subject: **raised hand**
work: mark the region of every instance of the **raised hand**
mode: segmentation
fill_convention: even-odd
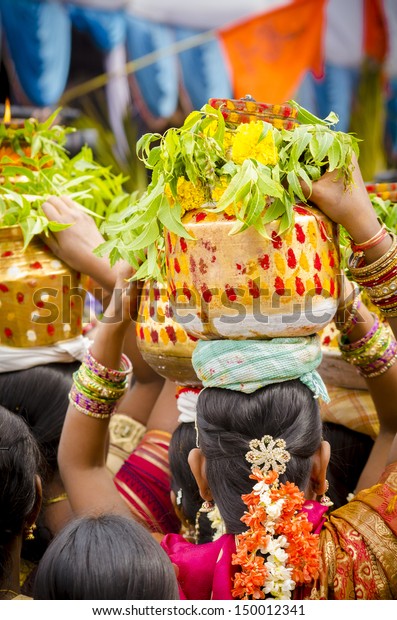
[[[356,157],[354,156],[352,162],[353,168],[352,172],[353,182],[349,187],[345,187],[345,181],[338,171],[326,172],[318,181],[313,182],[311,194],[308,187],[303,181],[302,188],[306,197],[332,220],[344,226],[347,231],[356,243],[361,243],[372,237],[381,228],[367,192]]]
[[[80,209],[76,202],[68,197],[61,197],[51,196],[41,207],[49,220],[72,225],[68,228],[45,237],[45,242],[53,252],[57,256],[75,270],[86,274],[90,276],[109,292],[113,290],[115,279],[107,258],[99,258],[93,254],[93,250],[101,244],[104,240],[93,218]]]

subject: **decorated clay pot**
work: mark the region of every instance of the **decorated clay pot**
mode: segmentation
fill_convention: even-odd
[[[38,237],[34,237],[25,251],[22,232],[19,226],[0,228],[0,344],[13,347],[31,347],[47,345],[77,337],[82,334],[82,318],[84,302],[84,290],[81,284],[81,276],[56,257]]]
[[[146,282],[142,291],[139,313],[136,325],[137,343],[143,358],[159,375],[169,379],[181,385],[201,386],[193,368],[191,360],[193,351],[196,345],[196,338],[187,334],[184,328],[173,319],[173,312],[170,306],[166,288],[155,282]]]
[[[298,205],[295,209],[295,223],[292,229],[281,237],[278,235],[279,225],[278,220],[266,226],[267,240],[252,227],[233,236],[229,234],[236,220],[225,212],[220,214],[202,210],[188,211],[181,221],[194,239],[185,239],[166,231],[166,260],[170,301],[175,320],[184,322],[184,329],[195,338],[214,339],[224,338],[239,339],[304,336],[318,332],[333,319],[337,309],[339,264],[340,260],[337,226],[318,210]]]

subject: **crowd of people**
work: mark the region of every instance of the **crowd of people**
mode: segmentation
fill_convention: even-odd
[[[358,367],[367,384],[379,418],[379,432],[374,442],[363,444],[347,427],[322,424],[319,401],[327,398],[326,388],[317,370],[322,356],[318,336],[263,340],[200,340],[191,359],[202,388],[181,388],[161,377],[144,362],[137,348],[134,322],[137,316],[140,290],[127,263],[120,262],[114,267],[91,252],[102,238],[93,220],[68,199],[52,197],[42,207],[49,219],[75,224],[50,236],[48,243],[57,256],[90,276],[106,292],[104,316],[95,328],[82,363],[44,365],[0,374],[0,599],[31,597],[38,599],[162,599],[225,600],[234,598],[389,599],[397,598],[397,414],[397,320],[391,303],[380,309],[387,324],[367,308],[352,282],[345,279],[335,319],[343,336],[339,344],[345,360]],[[349,263],[350,274],[376,303],[381,285],[391,287],[387,299],[393,300],[397,255],[397,237],[380,226],[355,161],[352,188],[346,191],[342,177],[328,171],[313,185],[310,201],[333,221],[345,227],[355,249]],[[339,460],[330,457],[334,449]]]
[[[273,12],[293,4],[295,0],[250,0],[242,3],[237,0],[219,0],[216,6],[206,0],[193,0],[188,4],[178,0],[163,3],[155,0],[17,0],[12,3],[2,0],[0,4],[3,74],[8,76],[9,93],[16,104],[42,107],[58,105],[68,88],[93,77],[93,58],[97,61],[94,71],[107,73],[109,77],[106,87],[107,114],[110,126],[116,138],[118,158],[122,160],[129,148],[123,120],[131,115],[150,130],[160,130],[182,119],[191,109],[198,109],[212,96],[232,98],[235,70],[216,36],[206,38],[207,34],[267,12]],[[329,0],[325,3],[322,39],[322,75],[309,73],[300,76],[299,92],[289,94],[323,118],[332,109],[339,115],[341,131],[351,129],[355,109],[364,106],[369,112],[369,123],[374,121],[374,101],[381,95],[384,105],[383,113],[376,116],[380,135],[385,116],[386,130],[382,148],[386,151],[387,167],[395,168],[397,145],[395,121],[397,64],[395,47],[396,9],[393,0]],[[262,28],[258,48],[264,52],[277,41],[281,46],[287,35],[272,28]],[[124,74],[125,64],[153,54],[153,61],[128,76]],[[379,78],[375,88],[368,75],[368,69],[379,69]],[[374,132],[373,125],[368,132],[362,125],[354,128],[362,139]],[[80,108],[80,101],[72,99],[69,104]],[[175,44],[177,52],[173,54],[168,52]],[[186,40],[186,49],[177,49]],[[278,70],[288,73],[288,65]]]

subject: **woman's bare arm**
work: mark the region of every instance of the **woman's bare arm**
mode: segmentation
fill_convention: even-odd
[[[109,419],[97,419],[79,412],[71,403],[67,412],[59,447],[58,459],[60,472],[74,513],[78,515],[86,514],[113,513],[131,516],[131,513],[114,486],[112,478],[106,467],[107,440]],[[129,315],[131,306],[136,302],[136,285],[127,283],[125,279],[127,273],[125,269],[119,276],[109,305],[105,313],[104,320],[100,323],[94,344],[91,351],[94,358],[106,368],[119,369],[125,335],[131,320]]]

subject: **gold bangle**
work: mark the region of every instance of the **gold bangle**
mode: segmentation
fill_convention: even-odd
[[[369,374],[364,375],[364,373],[362,376],[367,379],[369,379],[374,378],[383,374],[394,365],[397,360],[397,356],[394,356],[393,358],[380,369]]]
[[[371,286],[367,284],[369,279],[378,279],[392,271],[397,265],[397,249],[396,253],[384,264],[380,270],[375,270],[367,269],[366,273],[360,275],[355,272],[354,276],[358,283],[367,287],[371,289]],[[371,265],[367,266],[370,268]],[[353,270],[351,273],[353,274]]]
[[[383,316],[387,319],[389,318],[393,318],[397,317],[397,304],[389,309],[387,309],[379,308],[380,311],[382,315]]]
[[[348,261],[348,265],[351,272],[355,277],[355,279],[360,276],[371,275],[381,269],[385,268],[385,263],[396,253],[397,249],[397,235],[393,233],[390,233],[392,240],[392,244],[387,252],[382,256],[378,259],[372,263],[363,267],[355,267],[354,262],[362,255],[357,255],[351,254]]]
[[[382,284],[375,286],[371,287],[367,287],[367,292],[371,300],[375,300],[379,299],[380,300],[385,299],[390,296],[397,293],[397,276],[394,276],[391,280]]]

